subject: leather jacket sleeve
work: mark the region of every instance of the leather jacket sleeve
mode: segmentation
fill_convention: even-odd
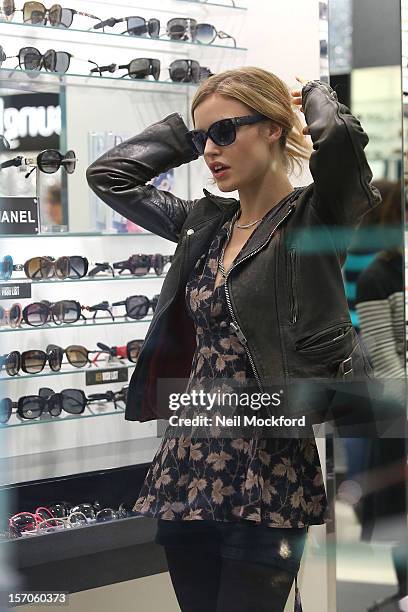
[[[302,105],[313,144],[313,151],[310,158],[309,165],[314,181],[314,206],[322,220],[334,225],[355,226],[364,214],[382,202],[381,196],[377,188],[370,184],[373,177],[364,150],[369,140],[359,121],[346,106],[338,102],[337,94],[327,83],[316,80],[307,83],[302,89]]]
[[[188,128],[179,113],[174,113],[146,128],[139,134],[115,146],[100,157],[87,168],[86,177],[90,188],[108,205],[123,216],[158,235],[174,242],[178,242],[180,232],[186,217],[197,200],[183,200],[166,191],[157,189],[152,185],[146,185],[147,181],[170,169],[196,159],[198,155],[192,150],[185,137]]]

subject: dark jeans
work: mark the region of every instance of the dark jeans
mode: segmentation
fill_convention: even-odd
[[[283,612],[295,577],[294,573],[286,571],[274,566],[234,559],[222,558],[214,554],[197,551],[195,555],[187,555],[185,549],[174,546],[164,546],[170,575],[173,586],[180,608],[182,612],[261,612]]]
[[[250,521],[242,521],[235,524],[210,521],[189,521],[184,522],[159,520],[156,542],[164,546],[171,580],[182,612],[248,612],[254,610],[258,612],[283,612],[289,594],[298,571],[307,534],[307,528],[300,529],[290,528],[273,528],[257,525]]]

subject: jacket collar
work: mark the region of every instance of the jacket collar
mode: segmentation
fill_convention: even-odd
[[[289,213],[290,209],[296,206],[296,201],[299,195],[304,188],[298,186],[293,193],[286,197],[281,208],[277,213],[274,209],[271,209],[255,232],[250,236],[247,242],[237,258],[237,262],[244,258],[249,254],[255,251],[268,241],[275,228],[279,226],[280,224]],[[226,198],[212,194],[205,189],[203,189],[205,196],[217,205],[224,214],[224,219],[232,218],[239,207],[239,202],[234,198]]]
[[[235,212],[239,206],[239,202],[234,198],[229,198],[220,196],[213,194],[204,188],[203,190],[204,196],[217,205],[222,212],[225,212],[226,210]]]

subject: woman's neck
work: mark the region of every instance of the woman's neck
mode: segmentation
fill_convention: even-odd
[[[250,223],[259,219],[266,215],[271,209],[294,190],[285,172],[281,173],[267,173],[260,181],[259,177],[252,183],[247,185],[239,190],[241,214],[238,222],[242,225]]]

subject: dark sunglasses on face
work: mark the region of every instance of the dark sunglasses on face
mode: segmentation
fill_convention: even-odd
[[[138,320],[146,317],[151,306],[154,313],[155,311],[159,296],[160,295],[156,295],[150,300],[147,296],[141,295],[135,295],[127,298],[123,301],[119,301],[111,305],[114,306],[119,306],[124,305],[126,309],[126,316],[130,318]]]
[[[197,23],[196,19],[186,18],[172,18],[167,23],[166,35],[172,40],[176,40],[185,41],[191,39],[191,42],[210,45],[217,37],[221,39],[232,39],[232,40],[236,48],[236,41],[234,37],[222,31],[217,31],[213,25],[206,23]]]
[[[40,373],[48,362],[52,371],[56,372],[61,369],[62,359],[62,354],[58,347],[47,348],[47,351],[37,350],[29,350],[22,353],[18,351],[13,351],[6,355],[0,356],[0,368],[5,368],[6,372],[9,376],[16,376],[21,370],[28,374],[33,374]]]
[[[106,27],[113,27],[119,23],[126,22],[128,28],[120,34],[128,34],[132,36],[143,36],[148,35],[152,38],[158,38],[160,31],[160,20],[153,18],[147,20],[142,17],[136,16],[128,16],[130,17],[118,18],[111,18],[101,21],[93,26],[93,29],[104,29]]]
[[[62,8],[59,4],[54,4],[48,10],[41,2],[25,2],[22,9],[16,9],[14,0],[3,0],[2,6],[3,10],[3,14],[7,20],[11,20],[16,12],[23,12],[23,21],[26,23],[46,25],[49,23],[52,26],[69,28],[72,24],[74,15],[79,15],[100,21],[100,19],[94,15],[71,9]]]
[[[212,124],[207,131],[194,129],[186,133],[186,138],[193,149],[199,156],[204,154],[207,139],[210,138],[217,146],[227,146],[233,144],[236,139],[236,129],[241,126],[254,124],[269,118],[261,114],[255,114],[247,116],[229,118],[223,119]]]

